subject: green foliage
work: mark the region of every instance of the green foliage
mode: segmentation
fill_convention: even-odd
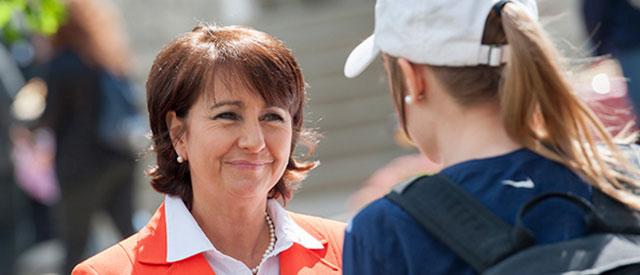
[[[55,33],[66,18],[65,8],[61,0],[0,0],[0,34],[5,41],[10,43],[21,39],[25,33],[37,33],[45,35],[50,35]]]

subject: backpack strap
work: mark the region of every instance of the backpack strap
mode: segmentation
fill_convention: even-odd
[[[477,271],[481,273],[489,267],[510,255],[533,244],[533,238],[525,232],[516,230],[493,213],[464,190],[445,176],[440,174],[420,177],[403,186],[401,190],[395,190],[388,193],[386,197],[409,213],[413,218],[437,239],[443,243]]]

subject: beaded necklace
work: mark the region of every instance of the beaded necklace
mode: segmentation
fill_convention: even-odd
[[[257,266],[251,269],[252,274],[257,274],[259,270],[260,265],[263,263],[270,253],[274,251],[276,239],[275,234],[275,229],[272,221],[269,215],[265,212],[265,218],[267,222],[269,231],[270,239],[270,240],[269,244],[265,250],[259,263]]]

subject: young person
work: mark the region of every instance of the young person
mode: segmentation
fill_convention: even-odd
[[[456,183],[504,221],[513,224],[519,207],[535,196],[549,192],[573,193],[590,201],[593,187],[631,207],[640,208],[640,199],[630,190],[638,185],[640,174],[622,154],[595,116],[573,93],[561,70],[558,55],[537,21],[537,7],[533,0],[506,1],[484,0],[378,0],[376,4],[374,34],[357,47],[350,55],[345,66],[345,76],[352,77],[358,76],[381,52],[389,79],[393,101],[405,131],[422,153],[431,159],[442,163],[444,168],[440,173]],[[414,220],[409,214],[385,197],[369,205],[352,220],[346,232],[343,257],[344,274],[475,274],[472,268]],[[553,200],[536,207],[524,221],[534,233],[538,244],[552,243],[585,235],[582,212],[571,204],[558,200]],[[602,144],[608,156],[597,148]]]

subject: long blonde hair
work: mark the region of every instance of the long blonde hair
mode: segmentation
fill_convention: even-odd
[[[510,137],[523,146],[551,160],[561,163],[584,178],[588,182],[610,196],[636,209],[640,209],[640,197],[630,190],[638,190],[640,178],[640,170],[632,165],[622,154],[603,125],[590,109],[574,94],[561,69],[559,56],[549,39],[538,23],[531,19],[523,9],[513,3],[503,7],[500,17],[492,10],[487,20],[483,40],[485,44],[509,44],[510,52],[506,65],[499,67],[478,66],[472,67],[452,67],[423,65],[430,67],[436,76],[446,87],[450,96],[460,105],[467,106],[484,101],[498,100],[500,104],[503,124]],[[401,120],[404,126],[404,83],[402,74],[397,64],[397,58],[386,56],[385,63],[389,76],[395,103],[401,114]],[[605,151],[611,153],[611,157],[606,156],[598,147],[598,142],[602,143]]]

